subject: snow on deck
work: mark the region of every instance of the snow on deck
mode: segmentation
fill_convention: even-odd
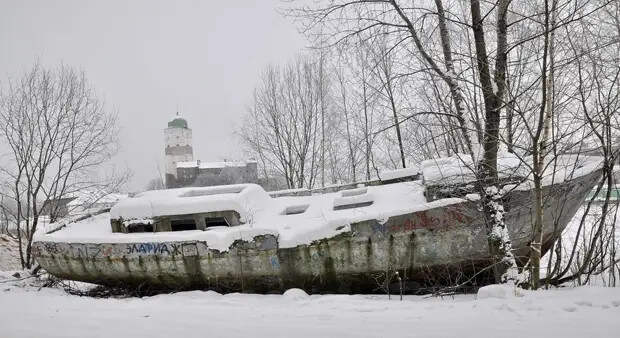
[[[331,237],[350,230],[350,223],[369,219],[386,220],[392,216],[438,207],[463,201],[457,198],[443,200],[427,203],[423,193],[424,189],[420,181],[414,181],[378,186],[372,186],[354,190],[356,195],[350,196],[351,192],[344,191],[319,195],[271,198],[268,193],[255,184],[197,188],[185,188],[146,192],[122,201],[112,209],[111,213],[102,214],[80,222],[69,224],[62,230],[49,234],[37,234],[37,240],[60,242],[100,243],[157,242],[184,240],[205,240],[210,248],[225,251],[237,239],[250,240],[257,235],[270,234],[279,236],[279,247],[294,247],[301,244],[307,244],[319,239]],[[211,228],[205,231],[198,230],[170,232],[142,233],[111,233],[110,218],[137,219],[146,219],[162,215],[179,215],[223,210],[237,210],[245,224],[233,227]],[[298,214],[286,215],[286,208],[309,205],[305,212]],[[371,205],[334,210],[346,205],[360,202]]]
[[[444,185],[470,183],[476,180],[475,172],[476,164],[469,155],[460,154],[449,157],[428,160],[421,162],[421,169],[425,184],[433,185],[438,184]],[[597,156],[587,156],[576,154],[569,154],[547,159],[547,163],[544,169],[543,178],[543,185],[557,184],[588,174],[601,167],[604,158]],[[498,154],[497,165],[499,178],[518,177],[524,177],[524,183],[517,189],[532,189],[532,156],[520,158],[511,153],[504,152]]]
[[[380,172],[379,177],[382,181],[400,179],[398,178],[403,178],[415,176],[420,174],[421,172],[420,168],[416,166],[412,166],[410,167],[391,170],[385,170]]]
[[[476,180],[476,167],[478,164],[473,161],[471,155],[461,154],[458,154],[448,157],[423,161],[421,165],[421,170],[423,174],[425,183],[430,184],[458,184],[471,182]],[[514,154],[505,152],[498,153],[497,164],[498,176],[502,178],[518,176],[528,176],[531,166],[531,158],[527,158],[520,159]]]
[[[389,301],[386,295],[307,295],[299,289],[288,290],[284,295],[229,294],[223,295],[210,291],[181,292],[141,298],[99,299],[69,295],[60,289],[15,286],[9,283],[3,285],[0,295],[0,336],[13,338],[40,337],[82,338],[87,337],[263,337],[454,337],[465,338],[496,337],[560,337],[564,338],[603,337],[617,337],[620,330],[620,288],[585,287],[521,292],[523,297],[511,296],[512,292],[480,292],[481,298],[474,295],[462,295],[432,298],[421,296],[406,296],[402,303],[395,295]]]

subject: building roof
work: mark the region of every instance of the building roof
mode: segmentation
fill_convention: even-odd
[[[168,127],[171,128],[183,128],[187,129],[188,127],[188,125],[187,120],[186,120],[177,113],[177,114],[173,120],[169,122],[168,123]]]
[[[256,162],[254,161],[225,161],[207,162],[203,162],[199,160],[197,161],[187,161],[177,162],[176,165],[177,168],[192,168],[209,169],[231,167],[245,167],[249,163]]]

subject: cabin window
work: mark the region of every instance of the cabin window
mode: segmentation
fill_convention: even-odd
[[[153,226],[154,225],[150,224],[134,223],[136,224],[131,224],[127,226],[127,233],[136,233],[149,232],[153,232]]]
[[[206,228],[212,227],[223,226],[229,226],[229,224],[226,219],[225,217],[207,217],[206,216],[205,221]]]
[[[182,231],[193,230],[197,230],[197,228],[195,220],[191,219],[181,219],[179,220],[172,220],[171,223],[171,230],[174,231]]]
[[[351,209],[365,207],[369,206],[373,204],[373,201],[363,201],[365,202],[353,203],[349,204],[335,205],[333,208],[333,210],[338,210]]]
[[[305,205],[298,205],[290,206],[286,207],[282,213],[284,215],[290,215],[301,214],[305,212],[309,206],[308,204],[303,204]]]

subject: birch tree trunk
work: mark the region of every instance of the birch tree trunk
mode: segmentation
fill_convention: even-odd
[[[516,264],[512,251],[511,243],[504,220],[504,211],[499,190],[497,166],[497,158],[499,142],[499,131],[501,107],[501,100],[504,96],[506,80],[507,56],[507,27],[506,16],[510,0],[499,0],[497,8],[497,46],[495,72],[493,81],[491,77],[483,25],[479,0],[471,0],[472,28],[474,36],[477,64],[484,102],[485,112],[485,122],[483,144],[484,151],[482,160],[478,163],[479,188],[482,199],[483,207],[487,229],[487,236],[490,253],[494,259],[493,269],[496,282],[502,282],[516,278]],[[496,84],[497,92],[494,91],[492,81]]]

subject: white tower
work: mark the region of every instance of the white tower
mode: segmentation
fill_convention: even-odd
[[[181,117],[180,117],[178,113],[172,121],[168,122],[168,127],[164,130],[165,138],[166,177],[166,187],[169,188],[174,187],[177,176],[177,162],[188,161],[193,161],[192,136],[192,131],[188,126],[187,121]]]

